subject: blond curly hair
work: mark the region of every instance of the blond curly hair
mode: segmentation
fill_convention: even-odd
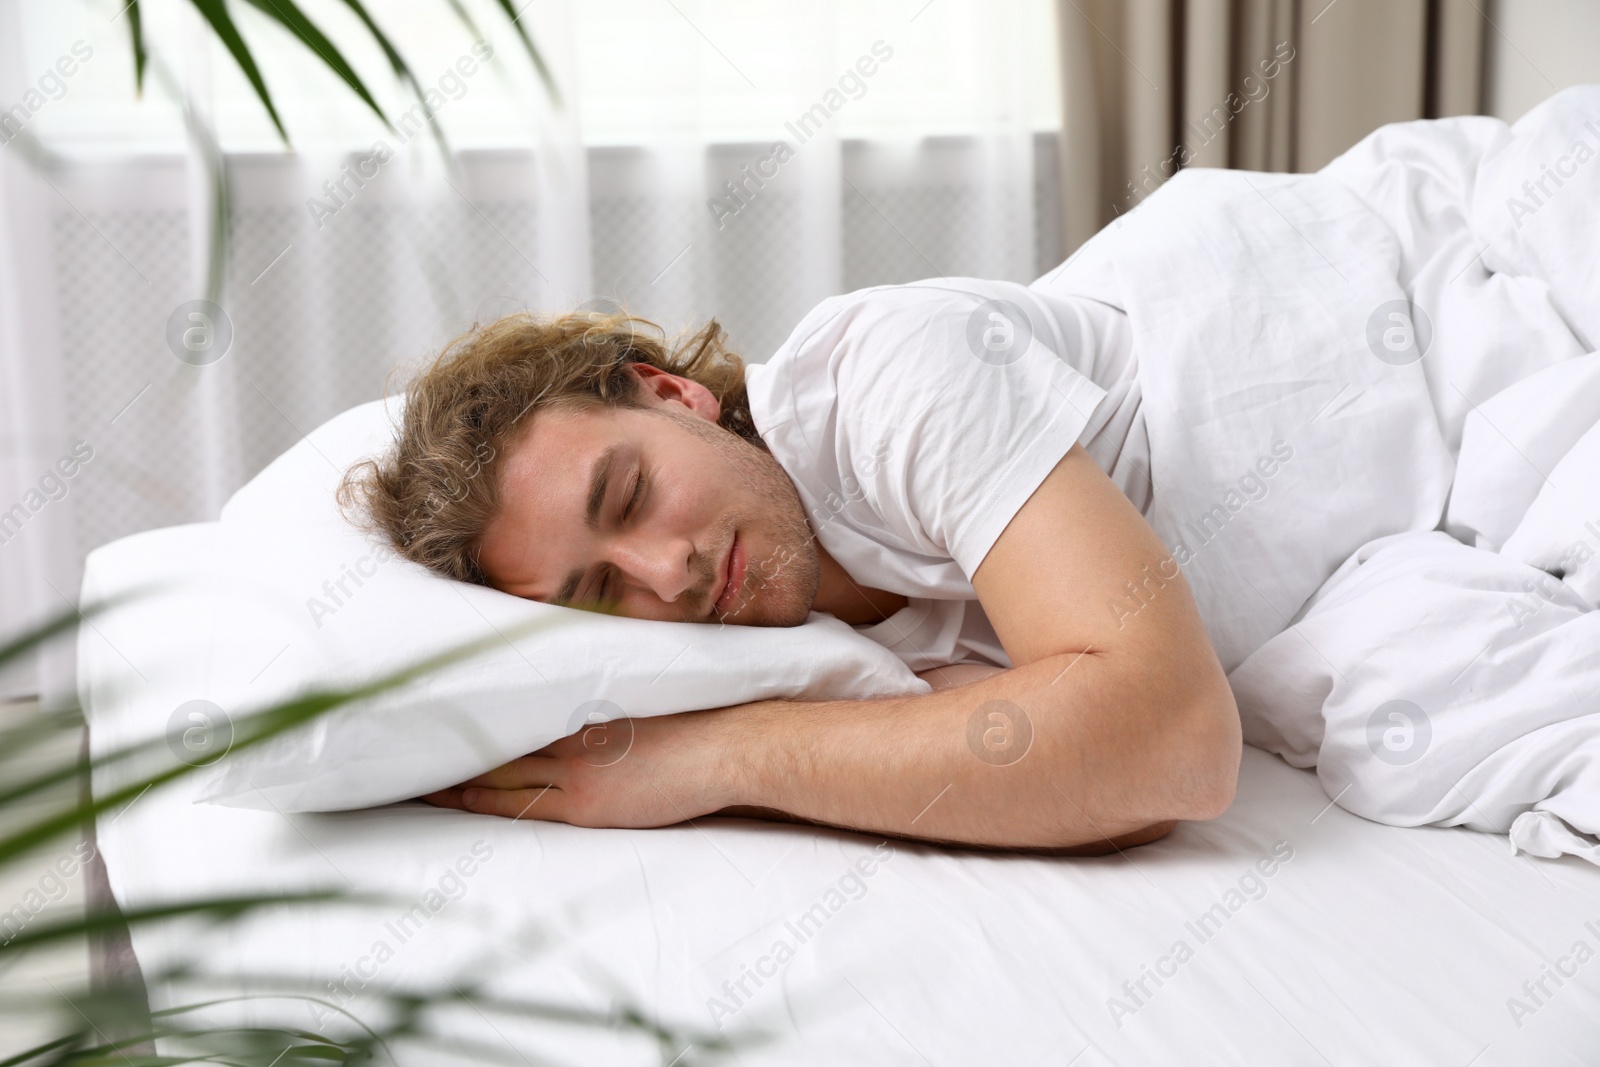
[[[571,409],[602,405],[639,409],[646,406],[637,377],[626,370],[631,364],[646,364],[695,381],[708,389],[721,405],[719,425],[738,436],[762,445],[749,411],[743,360],[726,348],[723,328],[714,320],[673,344],[655,323],[622,313],[580,311],[552,316],[520,312],[474,328],[451,342],[426,370],[407,385],[402,425],[393,448],[380,458],[361,461],[346,471],[336,493],[339,505],[351,522],[384,535],[397,553],[444,576],[478,584],[488,584],[477,558],[480,536],[499,511],[498,459],[534,413],[543,409]]]

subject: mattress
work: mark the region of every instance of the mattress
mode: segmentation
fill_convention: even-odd
[[[942,848],[816,828],[721,817],[639,832],[496,819],[412,802],[336,814],[282,814],[193,803],[194,776],[151,790],[98,824],[111,889],[124,911],[197,896],[292,894],[318,888],[385,895],[378,903],[275,904],[229,924],[134,925],[132,945],[148,982],[152,1010],[224,996],[202,1015],[207,1022],[339,1033],[374,1010],[376,989],[458,989],[467,997],[429,1017],[448,1042],[402,1040],[390,1050],[404,1064],[480,1062],[795,1064],[1368,1064],[1594,1064],[1600,1043],[1600,869],[1570,856],[1552,862],[1513,855],[1505,839],[1458,828],[1398,828],[1365,821],[1330,803],[1313,773],[1247,747],[1235,805],[1216,821],[1183,824],[1161,842],[1100,858],[1050,858]],[[97,618],[80,634],[80,683],[95,755],[166,732],[208,688],[204,578]],[[83,600],[205,571],[215,523],[146,531],[96,550],[88,559]],[[613,1021],[609,1027],[497,1012],[499,999],[524,999]],[[626,1006],[683,1035],[674,1049],[615,1023]],[[94,788],[113,789],[119,776],[101,767]]]

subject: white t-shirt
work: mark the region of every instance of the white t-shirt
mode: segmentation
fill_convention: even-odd
[[[1130,331],[1123,311],[1098,301],[1053,294],[1042,285],[959,278],[869,288],[826,300],[805,317],[770,361],[746,369],[752,420],[772,453],[795,483],[817,539],[858,583],[903,594],[909,605],[886,619],[857,629],[896,653],[914,670],[967,661],[1011,665],[977,599],[969,579],[1005,527],[1074,443],[1081,443],[1142,511],[1148,505],[1147,454]]]

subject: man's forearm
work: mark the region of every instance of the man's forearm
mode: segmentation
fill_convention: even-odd
[[[1139,846],[1160,839],[1177,827],[1179,820],[1165,820],[1127,833],[1070,846],[1038,846],[994,845],[921,838],[912,839],[947,846],[1053,856],[1100,856]],[[739,817],[847,829],[851,828],[798,817],[778,809],[749,806],[730,806],[711,813],[720,816]],[[908,836],[884,832],[884,836],[901,837]]]
[[[1192,707],[1174,686],[1147,685],[1132,694],[1123,671],[1102,653],[1051,657],[955,688],[922,695],[864,701],[758,702],[710,714],[735,786],[735,806],[776,809],[806,821],[927,840],[1001,847],[1056,848],[1103,844],[1171,820],[1213,816],[1218,785],[1193,769],[1216,764],[1214,752],[1230,743],[1228,725],[1208,709]]]

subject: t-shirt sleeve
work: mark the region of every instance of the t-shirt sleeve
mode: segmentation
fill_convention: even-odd
[[[856,310],[848,347],[833,363],[838,389],[838,459],[884,524],[917,553],[954,560],[969,580],[1009,522],[1084,432],[1106,392],[1064,358],[1062,336],[1048,310],[1018,286],[1014,301],[945,288],[895,287],[893,300],[866,301]]]

